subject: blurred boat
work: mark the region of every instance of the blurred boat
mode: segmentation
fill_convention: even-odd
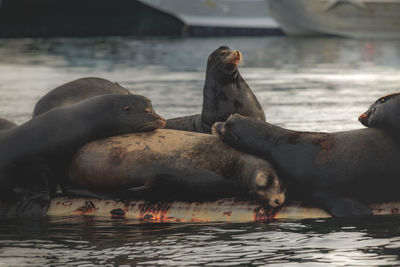
[[[112,36],[129,35],[150,36],[154,35],[173,36],[180,36],[182,33],[183,24],[179,19],[160,11],[149,7],[135,0],[71,0],[65,1],[43,0],[0,0],[0,37],[57,37],[72,36],[76,37],[85,36]]]
[[[268,6],[265,0],[193,0],[189,1],[185,0],[138,0],[149,6],[174,16],[181,20],[186,26],[184,29],[184,34],[193,36],[202,36],[213,35],[217,36],[226,35],[267,35],[282,34],[276,21],[269,16],[268,11]]]
[[[269,11],[271,15],[281,26],[284,32],[290,35],[332,35],[349,37],[353,38],[396,39],[400,39],[400,0],[266,0],[269,5]]]

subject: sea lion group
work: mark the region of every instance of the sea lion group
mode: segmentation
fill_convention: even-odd
[[[397,200],[397,178],[400,174],[400,166],[396,162],[400,155],[400,149],[397,138],[397,110],[400,94],[390,95],[379,99],[358,119],[369,128],[344,132],[330,133],[299,132],[281,128],[266,122],[262,106],[240,74],[238,67],[242,54],[222,45],[208,56],[205,84],[203,90],[203,108],[201,114],[165,120],[155,112],[149,99],[131,92],[118,84],[99,78],[82,78],[55,88],[37,102],[31,120],[19,126],[1,118],[0,125],[0,214],[44,214],[50,199],[59,184],[65,194],[131,199],[204,201],[226,197],[253,197],[274,208],[282,205],[287,197],[293,200],[305,201],[324,208],[334,216],[345,216],[371,214],[368,203]]]

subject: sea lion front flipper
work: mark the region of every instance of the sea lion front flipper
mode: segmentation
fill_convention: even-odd
[[[20,217],[41,216],[45,215],[50,202],[50,197],[49,188],[47,185],[41,186],[43,185],[34,185],[27,188],[25,187],[15,187],[14,190],[17,196],[17,200],[14,206],[13,212],[9,213],[9,215],[15,213],[15,215]]]
[[[312,194],[313,196],[321,205],[324,208],[335,217],[355,216],[368,215],[372,215],[372,210],[366,205],[348,198],[332,193],[324,191],[314,191]]]

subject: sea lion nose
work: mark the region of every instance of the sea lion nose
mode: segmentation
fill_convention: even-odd
[[[160,129],[164,128],[166,125],[166,119],[162,118],[164,117],[159,116],[159,121],[160,119],[161,123]]]
[[[239,50],[235,50],[234,52],[234,56],[236,60],[236,64],[237,64],[241,61],[242,57],[242,55],[240,51]]]
[[[222,132],[222,128],[224,123],[222,122],[215,122],[212,126],[212,133],[213,135],[217,135]]]
[[[280,203],[279,199],[275,199],[274,201],[275,205],[276,203],[279,207]]]
[[[363,125],[367,126],[366,124],[368,121],[368,117],[370,116],[366,113],[362,113],[359,117],[358,119]]]

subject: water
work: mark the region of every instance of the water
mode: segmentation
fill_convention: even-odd
[[[152,99],[156,111],[167,118],[198,113],[201,108],[206,56],[222,43],[242,51],[244,58],[241,68],[241,73],[257,96],[265,110],[269,122],[296,130],[319,131],[335,131],[362,128],[356,117],[381,95],[400,91],[400,42],[335,39],[250,38],[200,39],[138,39],[112,37],[114,38],[6,39],[0,40],[0,116],[21,124],[29,119],[35,103],[44,94],[60,84],[85,76],[98,76],[115,81],[137,93],[145,95]],[[138,225],[132,221],[120,219],[110,220],[88,217],[52,217],[37,219],[0,219],[0,266],[77,265],[83,266],[104,265],[179,265],[240,266],[257,265],[286,266],[367,266],[400,265],[400,218],[393,216],[367,218],[290,221],[279,221],[268,224],[222,224]]]

